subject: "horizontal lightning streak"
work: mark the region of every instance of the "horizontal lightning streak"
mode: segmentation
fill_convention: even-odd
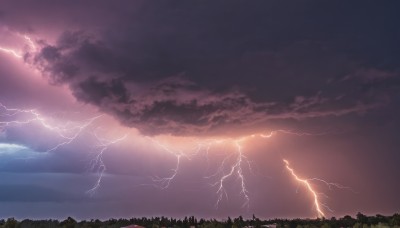
[[[20,54],[15,50],[3,47],[0,47],[0,51],[1,51],[7,54],[11,54],[13,56],[17,58],[22,58],[22,55]]]
[[[22,109],[10,108],[0,103],[0,112],[3,111],[0,116],[9,117],[14,117],[13,120],[4,121],[0,121],[0,128],[5,129],[3,128],[8,127],[14,125],[26,125],[34,122],[38,122],[41,126],[55,133],[61,138],[65,140],[46,151],[47,152],[51,152],[56,150],[63,146],[71,143],[88,127],[94,123],[94,121],[98,119],[104,115],[99,115],[84,121],[81,123],[76,123],[69,127],[73,123],[68,123],[64,125],[54,125],[49,122],[44,116],[34,109]],[[28,115],[27,117],[21,117],[17,114]]]
[[[5,46],[0,46],[0,51],[6,54],[8,54],[14,57],[21,59],[23,58],[24,54],[20,54],[26,52],[36,52],[38,49],[33,40],[27,35],[26,34],[24,35],[18,33],[13,35],[17,36],[15,37],[19,37],[23,38],[24,42],[26,42],[29,47],[29,51],[25,50],[18,50],[10,48],[4,47]]]

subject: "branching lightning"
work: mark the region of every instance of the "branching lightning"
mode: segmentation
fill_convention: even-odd
[[[45,152],[53,152],[73,142],[88,128],[93,125],[96,120],[104,115],[98,115],[89,119],[79,122],[73,122],[69,121],[64,124],[55,124],[53,120],[46,117],[34,109],[24,109],[10,108],[0,103],[0,127],[0,131],[5,131],[7,127],[27,125],[35,122],[40,124],[41,126],[50,131],[55,133],[61,140],[61,142],[52,147],[47,149]],[[92,170],[96,170],[99,174],[98,178],[93,188],[87,191],[88,194],[93,195],[100,186],[102,178],[106,169],[103,157],[104,152],[112,145],[117,143],[125,139],[127,135],[117,139],[109,140],[102,138],[95,134],[95,137],[99,144],[95,146],[98,152],[94,159],[91,162],[91,166]],[[38,49],[32,38],[27,35],[14,34],[24,40],[26,44],[24,52],[36,52]],[[24,57],[23,51],[0,46],[0,51],[20,59]]]
[[[250,199],[249,192],[246,185],[246,179],[245,170],[251,171],[252,167],[250,162],[244,151],[244,144],[256,138],[265,139],[270,138],[279,133],[301,136],[314,134],[282,130],[277,130],[267,133],[253,134],[238,138],[215,138],[199,140],[194,140],[194,147],[185,152],[181,149],[175,149],[150,136],[146,138],[157,147],[177,158],[175,167],[171,169],[172,173],[166,177],[162,177],[156,176],[151,178],[155,185],[161,189],[167,189],[172,182],[179,174],[182,160],[182,158],[190,159],[201,152],[205,153],[207,160],[211,149],[220,145],[229,145],[234,148],[235,153],[228,153],[221,162],[219,166],[213,174],[205,177],[207,179],[218,179],[210,184],[216,188],[216,193],[217,197],[215,205],[217,208],[224,198],[228,200],[228,192],[225,185],[229,179],[236,178],[239,188],[239,192],[242,196],[244,201],[242,206],[249,208]],[[56,134],[62,141],[44,152],[52,152],[73,142],[98,119],[104,115],[99,115],[80,122],[67,122],[63,124],[55,124],[53,120],[44,116],[35,109],[26,109],[10,108],[0,103],[0,130],[5,131],[8,127],[19,126],[27,126],[35,122],[44,128]],[[91,196],[96,193],[101,184],[106,168],[103,158],[104,152],[108,150],[111,146],[118,143],[127,138],[127,135],[112,140],[101,137],[96,133],[94,133],[95,138],[98,143],[95,147],[96,154],[90,163],[90,169],[99,174],[95,183],[87,192]],[[320,196],[324,194],[317,192],[311,182],[319,182],[324,184],[330,189],[333,187],[341,189],[349,189],[349,188],[336,183],[329,182],[319,178],[315,178],[303,179],[298,176],[287,160],[283,160],[286,168],[294,179],[305,187],[313,198],[314,204],[318,217],[324,217],[325,213],[322,208],[323,207],[331,211],[325,204],[321,203]]]
[[[111,140],[106,139],[99,136],[95,133],[94,134],[99,144],[95,146],[98,152],[97,152],[96,156],[92,159],[90,163],[90,167],[92,171],[96,171],[98,174],[97,180],[96,181],[92,188],[87,191],[86,193],[92,196],[95,194],[99,187],[100,187],[103,176],[106,170],[106,166],[103,160],[103,155],[105,151],[109,149],[109,147],[122,141],[126,139],[128,135],[125,135],[119,138],[118,138]]]
[[[166,189],[170,186],[171,182],[177,175],[179,171],[182,157],[190,158],[188,157],[190,156],[182,152],[184,151],[179,150],[175,150],[157,140],[153,138],[147,137],[147,139],[148,139],[158,147],[176,157],[176,166],[172,169],[172,173],[170,176],[166,177],[158,177],[160,176],[151,177],[152,181],[154,182],[156,187],[158,187],[162,189]]]
[[[179,172],[181,162],[183,157],[188,159],[204,151],[208,162],[208,156],[209,152],[212,148],[222,144],[230,145],[235,149],[235,153],[226,155],[217,169],[212,175],[206,176],[203,178],[210,179],[218,179],[210,185],[217,188],[216,192],[217,196],[215,205],[216,209],[224,198],[228,199],[228,193],[225,186],[227,180],[233,178],[237,178],[240,188],[239,192],[244,198],[243,207],[249,207],[250,197],[248,194],[249,192],[246,186],[246,178],[244,173],[244,169],[251,170],[252,168],[250,162],[244,153],[242,144],[253,138],[270,138],[277,133],[281,133],[301,135],[305,135],[309,133],[297,133],[285,130],[278,130],[267,133],[269,134],[253,134],[238,138],[215,138],[199,140],[194,141],[195,146],[193,150],[185,153],[181,150],[174,149],[152,138],[148,137],[148,139],[161,149],[176,157],[176,165],[172,170],[172,174],[166,177],[151,177],[156,186],[162,189],[168,188]]]
[[[257,138],[262,139],[268,139],[280,133],[283,134],[289,134],[299,136],[325,135],[326,133],[313,134],[313,133],[291,131],[289,130],[277,130],[267,133],[253,134],[237,138],[215,138],[199,140],[195,140],[195,149],[191,152],[185,153],[181,150],[176,150],[171,148],[152,138],[149,138],[154,144],[163,150],[176,157],[176,166],[172,169],[172,173],[170,176],[162,178],[158,177],[152,178],[158,188],[164,189],[169,187],[171,183],[178,175],[182,158],[183,157],[190,159],[191,157],[203,152],[206,154],[208,164],[208,156],[212,148],[222,144],[227,145],[232,145],[235,149],[235,153],[228,153],[223,159],[213,174],[203,177],[207,179],[218,179],[210,185],[216,188],[216,193],[217,197],[215,205],[217,209],[224,198],[228,200],[228,192],[225,185],[229,179],[236,178],[239,184],[239,192],[243,197],[243,207],[249,207],[250,199],[249,192],[246,186],[246,177],[244,173],[245,169],[251,172],[252,168],[251,164],[244,152],[244,143]],[[320,201],[320,196],[324,196],[324,194],[316,192],[310,182],[320,182],[324,184],[330,189],[333,187],[341,189],[351,189],[348,187],[335,183],[329,182],[319,178],[314,178],[304,179],[300,178],[290,166],[288,161],[284,160],[285,166],[295,180],[305,186],[306,188],[314,198],[314,205],[316,209],[318,218],[326,215],[322,209],[323,207],[330,211],[332,211],[329,207]]]
[[[321,204],[319,199],[318,194],[313,188],[310,183],[308,179],[303,179],[298,177],[294,170],[289,166],[289,162],[288,161],[284,159],[283,161],[284,161],[286,169],[289,170],[290,174],[294,177],[294,179],[305,186],[306,186],[307,190],[310,192],[314,199],[314,205],[316,209],[319,218],[320,217],[324,217],[325,215],[321,208]]]
[[[54,146],[46,150],[45,152],[51,152],[56,150],[63,146],[67,145],[71,143],[88,127],[93,124],[94,121],[98,119],[104,115],[99,115],[79,123],[68,122],[65,124],[52,124],[52,122],[42,115],[35,109],[23,109],[9,108],[4,105],[0,103],[0,117],[8,117],[8,120],[0,120],[0,129],[3,130],[7,127],[12,126],[16,126],[27,125],[34,122],[38,123],[43,127],[53,132],[63,140]]]
[[[294,179],[299,183],[305,186],[308,191],[313,198],[315,208],[317,213],[317,217],[325,217],[325,214],[321,207],[323,207],[332,212],[334,212],[328,206],[322,203],[321,203],[319,195],[320,196],[321,195],[326,197],[326,195],[322,193],[318,193],[314,188],[311,182],[316,181],[321,182],[326,185],[329,189],[333,189],[331,188],[334,187],[341,189],[349,189],[354,192],[351,188],[341,185],[337,183],[328,182],[322,179],[316,178],[310,178],[306,179],[302,178],[299,177],[294,170],[290,165],[289,161],[285,159],[283,159],[283,161],[285,165],[285,167],[289,172]]]
[[[228,195],[224,185],[226,180],[232,177],[236,176],[239,180],[241,188],[240,192],[243,196],[245,200],[243,206],[249,206],[249,197],[245,182],[245,177],[243,173],[243,163],[245,162],[249,163],[246,156],[244,155],[241,144],[244,138],[238,139],[217,139],[195,140],[195,144],[194,149],[185,153],[181,150],[173,149],[170,147],[153,138],[148,137],[148,139],[158,147],[176,157],[176,166],[172,170],[172,174],[166,177],[152,177],[152,181],[154,182],[156,187],[163,189],[168,188],[173,180],[175,179],[179,172],[181,162],[183,158],[189,159],[203,151],[206,155],[208,162],[208,156],[210,149],[214,146],[222,144],[232,144],[236,149],[236,154],[235,161],[229,165],[230,169],[229,173],[224,173],[226,167],[229,162],[228,160],[232,157],[232,154],[225,157],[220,166],[214,174],[206,177],[207,178],[218,177],[220,180],[210,185],[217,187],[216,195],[217,194],[216,208],[219,204],[225,195],[228,199]]]
[[[244,174],[243,173],[243,162],[247,162],[249,165],[249,162],[243,152],[241,143],[242,139],[240,139],[233,142],[236,148],[237,154],[234,163],[230,166],[230,170],[227,174],[223,174],[218,181],[211,185],[213,186],[218,186],[217,192],[218,198],[215,206],[218,207],[219,203],[220,203],[224,196],[228,199],[228,195],[225,189],[224,184],[225,180],[235,175],[236,175],[240,182],[240,186],[241,188],[240,193],[243,195],[244,199],[243,207],[247,206],[248,208],[250,199],[248,194],[248,190],[246,189],[245,178]],[[226,162],[229,157],[226,157],[223,161],[219,169],[218,168],[218,172],[223,172]],[[214,176],[216,175],[215,173]]]
[[[244,155],[243,148],[243,143],[249,140],[256,138],[270,138],[279,133],[291,134],[299,136],[308,135],[313,135],[309,133],[301,132],[300,133],[287,130],[276,130],[268,133],[254,134],[249,135],[236,139],[231,139],[231,138],[220,140],[215,139],[213,140],[207,140],[207,143],[201,143],[200,145],[206,148],[207,155],[212,146],[217,144],[226,143],[233,145],[235,148],[236,154],[230,154],[224,158],[220,165],[215,173],[210,176],[205,177],[208,178],[220,176],[219,177],[218,181],[212,184],[212,186],[217,186],[217,200],[215,205],[217,208],[224,197],[228,200],[228,194],[224,185],[226,181],[230,178],[235,177],[239,180],[240,184],[240,193],[244,199],[243,207],[249,207],[250,198],[246,186],[246,179],[243,171],[245,166],[252,173],[252,167],[248,158]],[[230,160],[233,155],[234,159],[233,163],[229,164],[229,160]],[[227,166],[229,167],[228,172],[225,172]]]
[[[80,122],[73,122],[69,121],[64,124],[55,124],[53,120],[44,116],[34,109],[24,109],[10,108],[0,103],[0,126],[0,131],[5,131],[8,127],[19,126],[28,126],[30,124],[35,122],[44,128],[56,134],[63,141],[46,150],[47,153],[57,151],[60,147],[69,145],[75,140],[97,120],[104,115],[99,115]],[[100,137],[97,133],[94,133],[95,138],[98,143],[95,147],[96,151],[96,155],[90,163],[91,171],[95,171],[99,174],[94,186],[86,192],[92,196],[100,186],[104,174],[106,170],[106,166],[103,160],[103,154],[111,146],[118,143],[127,138],[128,134],[119,138],[111,140]]]
[[[190,159],[199,153],[204,152],[207,158],[207,169],[209,164],[209,157],[210,150],[222,144],[229,145],[234,148],[235,153],[229,153],[224,157],[214,173],[204,178],[213,180],[211,186],[215,188],[217,197],[215,205],[217,208],[225,197],[228,201],[228,193],[226,185],[229,179],[236,178],[239,188],[239,192],[243,198],[243,207],[249,208],[250,198],[249,192],[246,185],[246,171],[252,171],[252,167],[250,162],[244,151],[244,143],[255,138],[268,139],[279,133],[301,136],[322,135],[327,133],[315,134],[285,130],[276,130],[268,133],[263,133],[253,134],[237,138],[216,138],[195,140],[194,148],[185,152],[181,149],[176,149],[161,142],[151,137],[147,137],[156,147],[170,154],[176,158],[176,164],[171,170],[171,174],[164,177],[155,176],[151,178],[155,186],[164,189],[168,188],[179,173],[181,168],[181,163],[183,158]],[[0,103],[0,131],[5,131],[7,127],[28,125],[34,122],[38,123],[44,128],[56,134],[62,141],[44,152],[53,152],[72,143],[86,130],[96,122],[103,115],[99,115],[80,122],[68,122],[64,124],[57,124],[34,109],[22,109],[10,108]],[[86,192],[90,195],[94,195],[99,188],[106,169],[103,159],[104,152],[112,146],[126,139],[127,135],[112,140],[101,137],[97,134],[93,133],[98,143],[95,147],[96,154],[90,163],[91,170],[97,172],[98,176],[96,181],[92,188]],[[320,182],[326,185],[330,189],[333,187],[341,189],[350,189],[337,183],[328,182],[322,179],[316,178],[304,179],[299,177],[291,167],[288,160],[283,160],[286,168],[294,179],[305,187],[313,198],[316,211],[318,217],[324,217],[325,214],[321,207],[331,210],[320,201],[321,193],[316,192],[311,182]],[[27,52],[36,52],[38,48],[32,38],[27,35],[16,34],[24,40],[25,46],[24,51],[0,46],[0,51],[16,58],[22,59]]]

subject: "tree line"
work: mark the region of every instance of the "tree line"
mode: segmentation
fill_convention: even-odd
[[[169,218],[162,216],[161,217],[121,219],[110,219],[105,221],[95,220],[87,220],[77,221],[70,217],[62,221],[54,220],[33,220],[27,219],[19,221],[13,218],[4,219],[0,219],[0,228],[61,228],[118,228],[132,225],[136,225],[148,228],[177,227],[188,228],[218,228],[271,227],[305,228],[318,227],[328,228],[333,227],[375,228],[382,227],[396,227],[400,228],[400,214],[397,213],[390,216],[377,215],[373,216],[368,216],[358,212],[355,218],[348,215],[340,218],[333,217],[329,219],[324,218],[310,219],[270,219],[266,220],[260,219],[253,215],[253,218],[245,219],[241,216],[233,219],[229,217],[225,220],[207,219],[198,219],[193,216],[181,219]]]

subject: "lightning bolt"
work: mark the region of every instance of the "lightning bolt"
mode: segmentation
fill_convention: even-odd
[[[242,206],[245,207],[245,206],[249,207],[249,203],[250,199],[246,187],[245,181],[245,177],[243,173],[243,163],[244,161],[248,162],[247,157],[243,153],[242,147],[241,143],[242,139],[233,141],[233,143],[236,147],[237,155],[233,164],[231,165],[228,173],[222,175],[219,180],[211,186],[218,186],[217,191],[218,198],[215,205],[217,209],[224,195],[228,200],[228,195],[224,186],[224,182],[229,178],[236,175],[240,182],[240,186],[241,188],[240,192],[243,196],[245,201]],[[223,161],[217,172],[223,172],[226,162],[229,158],[228,155]],[[212,175],[215,176],[216,174]]]
[[[80,125],[75,126],[71,128],[61,128],[61,129],[57,127],[55,128],[53,127],[48,129],[55,131],[53,130],[55,130],[59,133],[57,134],[64,139],[66,140],[58,144],[52,148],[49,149],[45,152],[50,152],[54,151],[63,146],[71,143],[88,127],[93,124],[94,121],[103,116],[104,115],[99,115],[97,116],[96,116],[87,120]],[[73,131],[72,135],[69,136],[64,134],[65,131]]]
[[[268,134],[251,135],[237,139],[226,138],[222,139],[216,138],[215,139],[195,140],[195,145],[193,151],[185,153],[181,150],[174,149],[152,138],[147,138],[158,147],[176,157],[176,166],[172,169],[172,173],[170,176],[161,178],[157,176],[152,178],[152,181],[156,183],[156,186],[162,189],[168,188],[173,180],[175,179],[179,172],[181,161],[183,157],[189,159],[203,151],[206,155],[208,167],[209,163],[208,155],[212,147],[222,144],[225,144],[234,146],[236,153],[232,164],[228,164],[233,155],[233,153],[225,157],[215,173],[209,176],[203,178],[217,178],[219,180],[210,185],[217,188],[217,198],[215,206],[218,207],[224,196],[228,199],[228,195],[225,186],[225,182],[229,179],[235,177],[239,180],[240,186],[240,193],[244,198],[243,207],[249,207],[250,198],[246,186],[245,176],[243,172],[244,164],[248,165],[249,169],[251,169],[250,163],[247,157],[244,155],[242,143],[247,139],[259,136],[259,137],[268,138],[272,136],[275,132]],[[225,174],[226,167],[229,167],[229,172]]]
[[[322,206],[326,208],[330,211],[332,212],[332,210],[326,205],[320,202],[319,195],[324,195],[324,194],[316,192],[311,183],[311,181],[317,181],[321,182],[325,184],[331,189],[331,187],[341,188],[341,189],[345,188],[349,188],[336,183],[327,182],[327,181],[317,178],[304,179],[299,177],[295,172],[293,168],[290,167],[290,164],[288,160],[284,159],[283,160],[286,168],[294,179],[301,184],[305,186],[305,187],[313,198],[314,206],[316,210],[317,214],[317,217],[325,217],[325,213],[324,212],[321,208]]]
[[[249,205],[249,197],[245,182],[245,177],[243,173],[243,163],[248,161],[246,156],[244,155],[241,143],[244,139],[242,138],[237,140],[229,139],[217,139],[195,140],[195,145],[191,151],[184,152],[180,149],[173,149],[170,147],[153,138],[148,137],[148,139],[161,149],[172,155],[176,158],[176,166],[170,171],[172,171],[171,175],[164,177],[160,177],[156,176],[151,178],[157,188],[164,189],[169,187],[171,183],[177,176],[180,170],[181,163],[183,158],[189,159],[203,151],[206,153],[207,160],[208,162],[208,154],[211,148],[214,146],[222,144],[230,144],[235,146],[237,154],[234,163],[230,167],[230,172],[226,174],[223,173],[231,155],[225,157],[221,165],[214,174],[205,178],[217,177],[218,175],[222,175],[217,182],[210,185],[213,186],[218,186],[216,207],[217,207],[225,195],[228,199],[228,195],[224,185],[226,179],[236,176],[239,180],[241,188],[240,192],[243,196],[245,200],[243,207]]]
[[[5,47],[4,46],[0,46],[0,51],[6,54],[8,54],[16,58],[20,58],[19,59],[23,58],[23,51]],[[36,52],[37,50],[37,46],[36,46],[34,41],[27,35],[23,35],[16,33],[18,34],[13,34],[18,37],[22,37],[28,46],[30,50],[28,51]]]
[[[34,109],[23,109],[9,108],[4,105],[0,103],[0,117],[17,117],[17,119],[5,121],[0,119],[0,130],[3,130],[7,127],[13,125],[20,125],[29,124],[33,122],[38,122],[45,128],[57,133],[63,140],[62,142],[47,150],[46,152],[51,152],[56,150],[63,146],[71,143],[89,126],[97,119],[103,115],[96,116],[80,123],[71,124],[73,123],[69,122],[63,126],[59,125],[56,126],[52,124],[42,115]],[[18,33],[15,36],[23,38],[33,52],[37,51],[37,47],[32,39],[27,35],[22,35]],[[18,58],[22,58],[24,56],[16,50],[3,47],[0,46],[0,51],[11,55]],[[18,115],[30,116],[27,118],[22,118]]]
[[[0,130],[5,131],[7,127],[16,126],[24,126],[34,122],[39,123],[44,128],[54,133],[63,140],[54,146],[46,150],[45,152],[52,152],[57,150],[61,147],[70,144],[75,140],[97,120],[104,115],[99,115],[81,122],[73,122],[69,121],[62,125],[57,125],[42,115],[36,109],[24,109],[10,108],[0,103],[0,117],[3,117],[0,123]],[[106,170],[106,166],[103,160],[103,153],[111,147],[111,146],[120,142],[129,136],[125,135],[119,138],[111,140],[100,137],[95,131],[94,136],[98,143],[95,147],[96,155],[90,163],[91,169],[99,173],[98,177],[93,187],[86,192],[92,197],[100,186],[103,177]]]
[[[109,149],[109,147],[122,141],[126,139],[128,136],[127,134],[119,138],[114,139],[110,140],[100,137],[95,133],[94,134],[99,144],[95,146],[97,147],[98,152],[91,162],[91,171],[95,171],[99,174],[95,183],[92,188],[85,192],[91,196],[92,196],[96,193],[101,184],[102,179],[104,174],[106,170],[106,166],[103,160],[103,155],[105,151]]]
[[[158,147],[162,149],[172,155],[175,156],[176,160],[176,165],[172,170],[171,168],[172,173],[171,175],[167,177],[162,177],[164,178],[157,176],[151,177],[152,181],[157,184],[155,186],[160,187],[158,188],[164,189],[169,188],[170,184],[178,174],[182,157],[186,157],[186,158],[190,159],[188,155],[184,153],[180,150],[175,150],[157,140],[153,138],[147,137],[147,139],[148,139]]]
[[[229,200],[226,186],[227,180],[236,178],[239,185],[239,192],[244,201],[242,207],[249,208],[250,200],[250,196],[246,184],[245,170],[252,171],[252,167],[250,162],[244,151],[245,143],[255,139],[268,139],[280,133],[285,134],[291,134],[299,136],[316,135],[321,135],[326,133],[316,134],[286,130],[276,130],[266,133],[252,134],[238,138],[220,138],[194,139],[191,148],[185,152],[183,149],[177,149],[161,142],[155,138],[147,137],[147,139],[159,148],[175,157],[176,161],[175,167],[171,169],[172,173],[166,177],[155,176],[151,178],[155,185],[161,189],[167,189],[176,177],[178,176],[183,158],[190,160],[196,155],[202,152],[206,155],[208,163],[210,150],[215,150],[221,145],[228,145],[234,148],[235,153],[228,153],[223,159],[213,175],[203,177],[209,179],[218,179],[209,185],[216,188],[216,193],[217,197],[215,207],[218,208],[223,199]],[[53,120],[43,116],[40,112],[35,109],[27,109],[9,108],[0,102],[0,130],[7,130],[8,127],[17,126],[23,126],[35,122],[44,128],[56,134],[63,141],[45,151],[48,152],[56,151],[61,147],[70,144],[91,126],[94,125],[95,121],[104,115],[99,115],[80,122],[73,122],[69,121],[64,124],[55,124]],[[106,167],[103,157],[104,153],[112,146],[126,139],[127,135],[112,140],[100,137],[96,130],[93,134],[98,143],[95,147],[96,154],[90,163],[90,170],[97,172],[98,176],[92,188],[85,192],[92,197],[100,187],[103,178],[106,171]],[[314,203],[317,213],[317,217],[324,217],[325,213],[321,207],[331,210],[325,204],[321,203],[320,197],[323,193],[317,193],[311,182],[319,182],[326,185],[329,188],[349,189],[348,187],[335,183],[329,182],[319,178],[312,178],[306,179],[300,178],[290,166],[289,161],[284,159],[285,166],[293,178],[305,187],[314,199]]]
[[[10,108],[0,103],[0,117],[3,117],[9,120],[0,120],[0,130],[4,132],[7,127],[16,126],[27,125],[34,122],[38,122],[43,127],[57,134],[62,140],[62,141],[53,147],[46,150],[45,152],[52,152],[57,150],[62,147],[72,143],[74,141],[90,126],[98,119],[104,115],[99,115],[79,123],[74,123],[69,121],[63,125],[55,125],[40,113],[34,109],[22,109]],[[102,138],[95,134],[96,139],[100,143],[96,147],[98,152],[94,159],[91,162],[92,170],[96,169],[99,174],[98,178],[95,184],[91,189],[86,192],[92,196],[100,186],[106,167],[103,161],[103,154],[110,146],[119,142],[126,138],[127,135],[114,140],[109,140]],[[32,38],[27,35],[22,35],[17,33],[16,36],[24,39],[29,49],[24,51],[36,52],[38,49]],[[22,52],[17,50],[0,46],[0,51],[20,59],[23,58]]]
[[[37,51],[37,47],[31,38],[27,35],[23,35],[24,40],[25,39],[29,46],[32,50],[34,52],[35,52]]]
[[[0,121],[0,129],[3,130],[7,127],[15,125],[15,126],[26,125],[34,122],[38,122],[44,128],[56,133],[63,141],[51,148],[50,148],[44,152],[51,152],[56,150],[63,146],[67,145],[71,143],[87,128],[96,120],[104,115],[99,115],[92,118],[86,120],[81,123],[76,123],[68,122],[64,125],[53,125],[47,118],[40,114],[37,110],[33,109],[23,109],[9,108],[1,103],[0,104],[0,116],[6,117],[11,118],[9,117],[15,118],[10,120],[5,121],[5,120]]]
[[[17,58],[22,58],[22,55],[17,52],[19,51],[16,51],[16,50],[3,47],[0,46],[0,51],[1,51],[7,54],[11,54],[13,56]]]
[[[181,167],[182,158],[186,158],[190,160],[192,156],[204,152],[207,159],[207,170],[209,166],[209,151],[215,146],[222,144],[232,145],[235,149],[235,153],[227,155],[223,160],[215,173],[204,178],[217,178],[219,179],[210,186],[216,187],[217,200],[215,206],[218,207],[224,197],[228,200],[228,194],[225,185],[226,181],[231,178],[236,177],[240,184],[240,193],[244,199],[243,207],[249,208],[250,199],[246,185],[246,179],[244,173],[245,166],[251,171],[252,170],[249,159],[245,156],[243,143],[253,138],[261,138],[265,139],[270,138],[279,133],[301,136],[322,135],[327,133],[315,134],[285,130],[276,130],[268,133],[254,134],[248,135],[235,140],[234,138],[198,140],[195,144],[195,148],[192,153],[185,153],[181,150],[174,149],[152,138],[147,137],[158,147],[170,154],[176,158],[176,163],[175,167],[171,169],[172,173],[166,177],[151,177],[156,186],[162,189],[168,188],[173,180],[177,177]],[[34,109],[19,109],[9,108],[0,103],[0,116],[8,120],[0,120],[0,130],[4,131],[7,127],[12,126],[26,125],[35,122],[37,122],[47,129],[57,134],[63,141],[46,151],[47,152],[57,151],[60,147],[70,144],[75,140],[102,115],[99,115],[79,123],[75,123],[69,122],[63,125],[54,125],[46,118]],[[102,138],[95,134],[96,139],[100,143],[96,147],[98,152],[91,162],[91,169],[99,173],[97,180],[92,188],[86,192],[92,196],[100,186],[106,167],[103,158],[103,154],[111,146],[125,139],[127,135],[113,140],[109,140]],[[330,210],[327,206],[320,202],[319,195],[323,195],[314,190],[311,182],[315,181],[323,183],[330,189],[333,187],[341,189],[351,189],[336,183],[332,183],[318,178],[303,179],[297,176],[295,172],[290,166],[288,161],[284,159],[285,166],[295,180],[305,186],[314,199],[314,205],[316,209],[318,218],[326,216],[321,208],[324,207]],[[38,49],[33,39],[26,35],[17,34],[27,45],[29,49],[24,52],[36,52]],[[24,51],[14,49],[0,46],[0,52],[7,54],[22,60]]]
[[[308,135],[312,135],[311,133],[301,132],[295,132],[287,130],[275,130],[268,133],[253,134],[242,137],[238,139],[210,140],[209,139],[209,143],[203,143],[203,145],[206,145],[207,151],[207,155],[209,150],[213,145],[223,143],[233,144],[236,149],[236,156],[233,163],[229,165],[229,172],[225,173],[224,172],[226,169],[227,164],[232,155],[226,156],[217,170],[217,172],[210,176],[205,177],[207,178],[214,177],[220,175],[219,180],[211,185],[213,186],[217,186],[217,200],[215,206],[217,209],[224,196],[228,200],[228,194],[224,185],[225,182],[230,178],[235,177],[239,180],[240,184],[240,193],[244,198],[244,202],[242,206],[249,208],[250,197],[249,197],[247,188],[246,187],[246,182],[245,177],[243,173],[244,167],[248,167],[248,171],[252,172],[252,167],[250,162],[246,156],[244,155],[242,143],[255,138],[261,138],[265,139],[270,138],[279,133],[291,134],[299,136]]]
[[[242,196],[244,201],[242,207],[246,207],[249,208],[250,200],[249,192],[246,185],[246,178],[244,172],[245,169],[252,172],[252,167],[250,162],[244,151],[244,144],[249,141],[257,138],[264,139],[268,139],[278,134],[289,134],[299,136],[307,136],[324,135],[328,134],[327,132],[317,133],[300,132],[289,130],[275,130],[268,133],[262,133],[252,134],[238,138],[218,138],[200,139],[194,140],[195,148],[192,152],[185,153],[181,150],[174,149],[152,138],[149,138],[155,145],[172,155],[176,157],[176,166],[172,169],[172,173],[170,176],[162,178],[158,177],[152,178],[158,188],[164,189],[169,187],[171,183],[177,176],[179,172],[181,162],[183,157],[190,159],[191,157],[200,153],[200,152],[204,152],[207,159],[207,168],[208,170],[209,161],[208,157],[211,149],[221,144],[234,146],[235,150],[235,153],[230,153],[225,156],[222,161],[213,174],[203,177],[207,179],[216,179],[218,180],[209,185],[216,188],[216,193],[217,197],[215,207],[218,208],[223,199],[229,200],[228,193],[225,185],[228,180],[235,178],[239,183],[239,192]],[[351,189],[351,188],[335,183],[330,182],[317,178],[302,179],[296,175],[295,171],[290,167],[288,161],[284,160],[287,169],[295,179],[297,181],[306,187],[306,188],[314,198],[314,205],[317,211],[317,217],[324,217],[325,214],[321,207],[323,207],[330,211],[332,211],[329,207],[320,201],[319,196],[324,195],[315,191],[311,183],[312,182],[320,182],[326,185],[331,190],[333,187],[341,189]]]

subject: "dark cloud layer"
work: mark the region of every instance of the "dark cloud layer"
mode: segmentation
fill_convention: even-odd
[[[351,4],[305,1],[301,3],[283,3],[259,1],[248,3],[237,1],[228,3],[221,1],[189,4],[181,1],[170,1],[159,4],[148,2],[125,5],[136,9],[135,13],[124,11],[107,23],[102,20],[84,28],[63,32],[54,44],[43,43],[40,53],[34,56],[26,55],[26,59],[40,68],[53,84],[68,84],[78,100],[98,106],[102,110],[113,115],[126,125],[137,128],[146,134],[170,133],[175,134],[196,134],[246,125],[250,127],[267,125],[271,119],[294,120],[359,113],[388,102],[388,95],[384,88],[374,85],[399,86],[388,82],[398,77],[398,29],[393,22],[398,17],[392,2],[378,8],[368,1]]]

